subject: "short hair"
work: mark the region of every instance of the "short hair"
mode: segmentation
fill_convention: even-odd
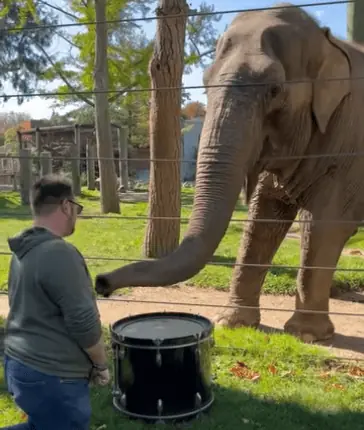
[[[73,191],[72,182],[67,177],[51,174],[42,177],[33,184],[31,192],[31,206],[34,215],[49,215],[57,209],[63,200],[72,199],[74,195]]]

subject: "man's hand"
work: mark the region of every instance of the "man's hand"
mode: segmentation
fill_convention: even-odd
[[[110,381],[110,374],[109,369],[101,370],[96,369],[98,368],[94,368],[92,369],[91,378],[91,383],[102,386],[108,385]]]

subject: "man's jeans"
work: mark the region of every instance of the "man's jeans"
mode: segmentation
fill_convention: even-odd
[[[5,377],[9,391],[18,407],[28,415],[28,422],[5,428],[16,430],[89,430],[90,425],[91,409],[89,391],[89,384],[87,379],[63,379],[58,377],[46,375],[30,368],[8,357],[5,357]]]

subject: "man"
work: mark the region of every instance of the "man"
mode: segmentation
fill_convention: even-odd
[[[71,184],[66,178],[50,175],[42,178],[34,184],[31,195],[31,205],[34,218],[33,226],[7,241],[12,252],[9,275],[9,312],[5,335],[5,375],[9,391],[17,404],[28,416],[28,422],[9,428],[21,430],[29,429],[44,430],[89,430],[91,412],[89,392],[89,380],[105,386],[110,380],[100,318],[92,288],[92,283],[84,259],[74,246],[62,239],[74,233],[77,216],[82,210],[82,206],[75,201]]]

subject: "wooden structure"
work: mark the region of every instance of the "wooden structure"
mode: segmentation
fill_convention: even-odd
[[[76,196],[81,194],[81,174],[87,174],[87,188],[94,191],[97,172],[98,172],[97,153],[95,138],[95,128],[93,124],[75,124],[69,125],[49,126],[18,130],[18,138],[20,161],[20,190],[23,203],[28,205],[28,197],[32,181],[37,177],[56,170],[62,170],[68,162]],[[114,155],[116,163],[116,170],[120,178],[120,184],[123,191],[127,191],[128,185],[128,162],[120,160],[123,158],[127,160],[127,131],[116,124],[111,124],[114,144]],[[32,161],[31,155],[35,156],[35,162]]]

